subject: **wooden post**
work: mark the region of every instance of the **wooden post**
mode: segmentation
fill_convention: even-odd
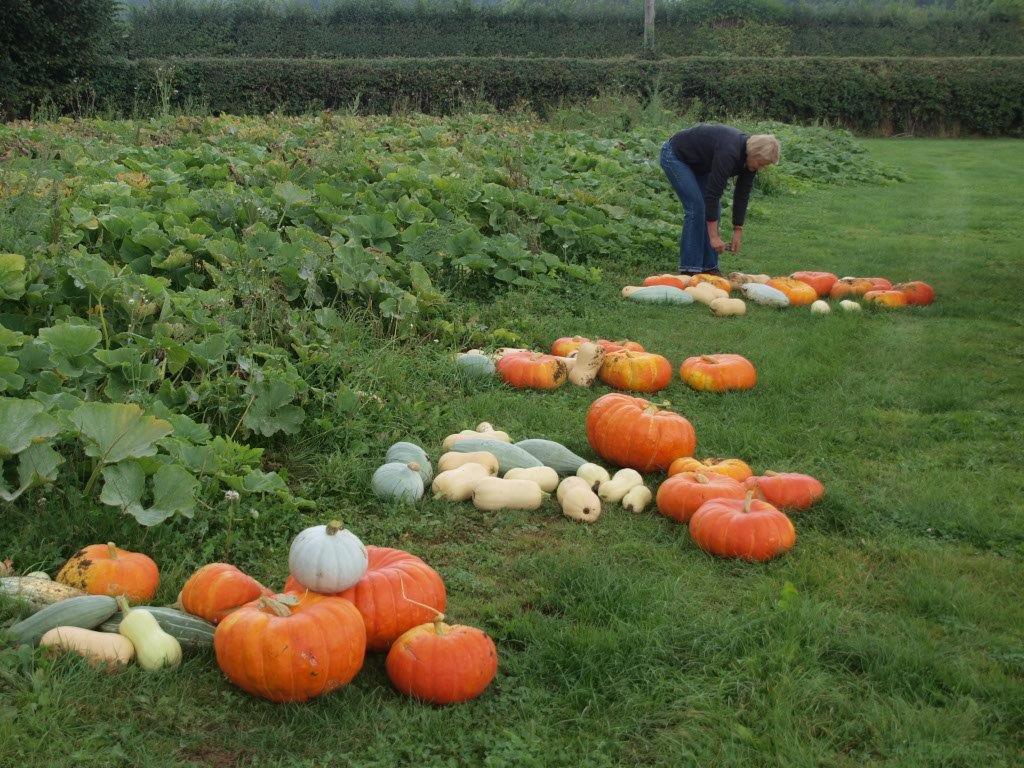
[[[655,0],[644,0],[644,22],[643,45],[644,50],[649,52],[653,50],[654,44]]]

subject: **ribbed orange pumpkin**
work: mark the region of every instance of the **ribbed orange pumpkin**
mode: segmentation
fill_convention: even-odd
[[[720,392],[751,389],[756,385],[757,377],[756,369],[750,361],[738,354],[716,354],[691,357],[684,361],[680,370],[680,376],[687,385],[698,391]]]
[[[796,533],[792,523],[786,515],[767,502],[754,499],[749,492],[743,499],[721,498],[709,500],[696,511],[689,521],[690,534],[695,543],[703,550],[720,557],[738,558],[751,561],[766,561],[789,550],[796,542]]]
[[[656,498],[657,508],[662,515],[682,523],[687,522],[702,504],[713,498],[743,498],[747,492],[740,483],[732,478],[720,475],[689,472],[684,472],[672,476],[662,483],[658,490]]]
[[[628,467],[644,472],[667,469],[674,460],[682,456],[691,456],[696,446],[696,435],[692,424],[681,415],[658,407],[643,399],[612,392],[596,400],[589,408],[586,419],[588,441],[597,454],[607,461],[622,467]]]
[[[626,339],[612,341],[605,339],[599,339],[594,343],[603,348],[606,353],[614,352],[624,350],[638,352],[642,352],[646,351],[642,345],[636,342]]]
[[[365,658],[366,636],[361,615],[349,601],[334,597],[324,597],[310,593],[306,596],[282,595],[261,598],[234,611],[219,624],[214,634],[214,647],[218,665],[230,681],[250,694],[278,702],[299,702],[328,693],[349,683],[361,669]]]
[[[909,303],[907,295],[901,291],[897,290],[872,290],[864,294],[864,300],[877,305],[893,308],[904,307]]]
[[[756,496],[780,508],[805,510],[815,503],[824,495],[824,485],[813,476],[797,473],[782,473],[768,472],[761,476],[754,476],[744,481],[745,487],[756,492]]]
[[[791,305],[796,306],[809,305],[819,298],[816,290],[805,282],[789,277],[776,277],[769,280],[767,285],[780,291],[788,297]]]
[[[372,651],[384,651],[404,632],[431,619],[446,608],[446,588],[439,574],[418,557],[402,550],[370,545],[366,547],[369,562],[366,574],[355,586],[336,595],[352,602],[362,615],[366,628],[368,649]],[[301,593],[306,590],[290,575],[285,583],[284,592]]]
[[[434,621],[410,629],[395,641],[386,659],[386,671],[395,688],[405,694],[431,703],[443,705],[463,702],[475,698],[484,692],[496,675],[498,661],[496,648],[490,637],[481,630],[470,626],[444,624],[444,615],[439,615]]]
[[[262,596],[272,595],[271,591],[233,565],[224,563],[212,563],[200,567],[186,582],[179,596],[179,601],[186,612],[205,619],[213,623],[217,623],[234,610]]]
[[[729,477],[741,483],[754,474],[748,463],[736,458],[709,458],[701,460],[690,457],[682,457],[671,464],[668,470],[669,477],[684,472],[695,472],[710,473]]]
[[[837,280],[832,287],[829,294],[831,299],[841,299],[862,296],[869,291],[875,289],[874,284],[867,278],[844,277]]]
[[[912,281],[894,286],[895,289],[900,291],[905,294],[908,304],[918,306],[930,305],[934,301],[935,295],[934,289],[927,283],[920,281]]]
[[[690,285],[697,285],[701,283],[708,283],[728,293],[733,289],[732,282],[722,276],[700,273],[692,277],[690,281]]]
[[[496,365],[497,372],[504,382],[516,388],[522,388],[548,390],[557,388],[567,381],[568,370],[564,362],[551,355],[527,352],[515,352],[503,356]]]
[[[552,345],[552,355],[559,356],[569,356],[574,352],[584,343],[591,342],[588,338],[580,336],[563,337],[556,340]],[[607,353],[626,349],[641,352],[645,351],[643,346],[636,342],[628,340],[611,341],[604,339],[599,339],[594,342]]]
[[[613,388],[641,392],[657,392],[669,385],[673,376],[672,366],[666,358],[652,353],[621,350],[608,353],[599,371],[600,380]]]
[[[154,561],[146,555],[117,548],[114,543],[88,545],[77,552],[65,563],[56,576],[56,581],[81,589],[89,594],[114,596],[123,595],[133,602],[147,602],[155,595],[159,582],[159,570]]]
[[[660,275],[650,276],[644,279],[643,286],[664,285],[683,289],[691,284],[691,279],[684,275],[662,274]]]
[[[814,289],[819,297],[823,297],[828,296],[832,287],[838,279],[836,275],[830,272],[812,271],[800,271],[792,273],[791,277],[809,285]]]
[[[867,278],[863,278],[870,282],[875,290],[889,290],[893,288],[893,284],[889,279],[882,277],[869,277]]]

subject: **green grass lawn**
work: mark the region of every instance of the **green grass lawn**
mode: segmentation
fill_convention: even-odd
[[[778,312],[755,307],[742,319],[716,319],[702,307],[657,307],[624,302],[618,290],[675,264],[671,251],[658,263],[607,263],[599,286],[565,282],[559,290],[515,292],[465,309],[465,319],[511,330],[524,345],[543,347],[562,334],[636,339],[677,364],[691,354],[737,351],[756,363],[760,381],[751,393],[715,396],[693,394],[677,379],[663,395],[697,427],[698,455],[740,456],[756,468],[811,472],[826,484],[825,500],[794,518],[799,542],[787,556],[763,566],[716,560],[696,550],[684,528],[652,512],[634,516],[612,506],[594,526],[570,523],[551,502],[537,512],[483,513],[466,504],[390,507],[368,497],[369,474],[391,441],[413,438],[436,454],[443,436],[486,419],[518,438],[546,436],[589,456],[582,420],[595,393],[569,387],[543,395],[458,378],[440,344],[383,345],[356,328],[347,340],[361,389],[376,396],[341,417],[345,427],[275,444],[272,457],[323,511],[296,515],[271,506],[233,521],[232,550],[225,552],[224,522],[207,515],[140,534],[127,544],[155,552],[164,574],[160,597],[170,603],[193,563],[229,557],[272,585],[284,582],[289,537],[316,519],[340,513],[365,542],[406,548],[426,558],[447,580],[450,619],[485,628],[499,646],[500,676],[482,699],[443,710],[406,701],[388,687],[381,657],[371,657],[352,686],[306,705],[277,706],[251,698],[226,683],[211,657],[192,657],[175,673],[98,672],[75,660],[10,649],[0,651],[0,766],[488,766],[1012,766],[1024,761],[1024,360],[1021,194],[1024,143],[1012,141],[869,141],[871,155],[905,170],[905,184],[808,188],[795,195],[760,199],[749,218],[743,254],[724,259],[723,268],[785,274],[799,268],[928,280],[939,294],[932,308],[818,317],[800,309]],[[33,552],[55,551],[66,531],[77,537],[67,548],[126,535],[124,517],[107,509],[84,520],[67,510],[6,509],[0,541],[21,568],[19,541]]]

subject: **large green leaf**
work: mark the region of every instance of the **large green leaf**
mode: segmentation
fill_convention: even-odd
[[[306,415],[300,406],[290,404],[296,395],[296,389],[288,382],[278,379],[253,383],[250,390],[254,398],[244,417],[243,422],[247,428],[265,436],[270,436],[280,432],[291,434],[297,432]]]
[[[0,253],[0,299],[16,300],[21,298],[25,293],[26,284],[25,273],[26,264],[25,257],[19,254],[9,253]]]
[[[42,442],[55,435],[61,430],[58,421],[47,413],[43,404],[36,401],[5,397],[0,397],[0,458],[20,453],[34,443]]]
[[[133,516],[141,525],[152,526],[160,523],[177,513],[190,518],[194,509],[199,483],[185,468],[175,464],[166,464],[157,469],[153,477],[153,500],[151,506],[145,507],[143,501],[145,490],[145,472],[140,462],[129,460],[104,468],[103,473],[104,484],[100,497],[101,503],[120,508],[124,512]]]
[[[156,442],[170,434],[174,430],[169,422],[147,414],[138,406],[133,404],[84,403],[71,414],[71,421],[79,431],[85,445],[86,455],[97,458],[102,464],[113,464],[128,458],[139,458],[156,454]]]
[[[39,338],[49,344],[52,350],[51,363],[65,377],[78,377],[88,368],[90,360],[86,357],[99,343],[102,338],[100,330],[90,325],[62,323],[52,327],[39,329]]]

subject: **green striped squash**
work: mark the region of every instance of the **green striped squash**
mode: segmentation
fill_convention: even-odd
[[[136,608],[142,608],[152,614],[161,628],[177,640],[184,650],[201,650],[212,646],[215,627],[211,623],[192,615],[170,607],[136,606]],[[117,632],[123,615],[118,611],[97,628],[105,632]]]
[[[116,601],[112,597],[97,595],[88,595],[79,597],[73,597],[50,605],[12,626],[7,632],[11,640],[17,644],[37,645],[41,637],[50,630],[60,626],[68,626],[86,629],[93,629],[109,618],[117,609]]]
[[[484,451],[492,453],[499,460],[499,471],[503,476],[509,469],[537,467],[543,466],[543,462],[522,448],[512,444],[494,440],[478,438],[467,438],[457,442],[450,447],[453,452],[469,453]]]

